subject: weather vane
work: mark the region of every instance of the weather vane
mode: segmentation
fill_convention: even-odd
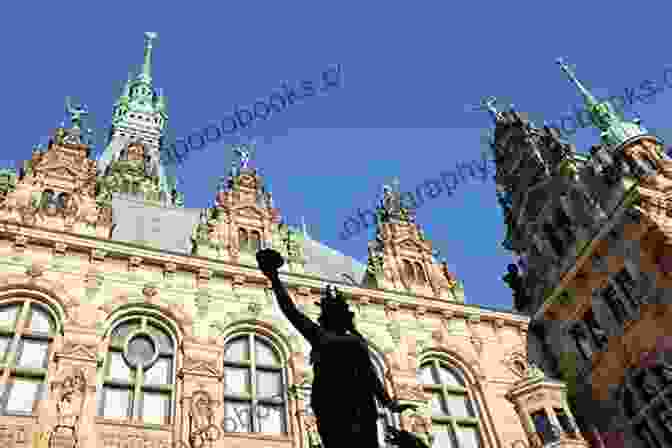
[[[83,118],[89,115],[88,107],[83,104],[77,105],[73,105],[69,96],[66,97],[65,111],[70,117],[73,128],[80,128]]]
[[[238,162],[239,168],[243,169],[247,169],[249,166],[250,160],[254,154],[256,149],[254,141],[249,143],[233,145],[233,151],[237,156],[239,160]]]

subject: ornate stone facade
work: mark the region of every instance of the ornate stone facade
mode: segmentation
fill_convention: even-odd
[[[672,179],[672,162],[663,150],[663,142],[644,128],[639,119],[628,121],[616,113],[608,101],[598,101],[578,80],[569,66],[559,59],[560,66],[584,98],[591,121],[600,132],[600,142],[583,155],[560,138],[557,130],[546,127],[538,128],[514,110],[499,112],[488,102],[496,125],[492,147],[497,163],[497,183],[508,224],[506,247],[524,259],[525,271],[520,277],[514,265],[506,279],[517,297],[515,308],[531,317],[527,351],[528,360],[538,364],[548,377],[565,381],[567,399],[584,437],[596,447],[659,447],[672,445],[667,367],[672,344],[660,343],[669,337],[670,244],[670,210],[669,191]],[[650,375],[641,365],[642,359],[660,357]],[[547,417],[553,420],[553,409],[547,405]]]
[[[314,302],[328,284],[337,284],[356,310],[356,327],[372,344],[371,355],[390,394],[398,400],[420,404],[418,411],[406,411],[399,420],[381,409],[380,426],[393,425],[416,433],[435,446],[447,446],[450,437],[461,447],[504,448],[527,434],[505,394],[521,377],[513,362],[525,359],[528,317],[466,304],[463,286],[432,256],[431,245],[415,222],[386,201],[388,215],[379,231],[379,247],[385,275],[365,274],[366,267],[323,247],[307,235],[286,226],[256,170],[246,165],[232,173],[226,186],[216,193],[214,206],[200,213],[182,207],[182,195],[170,188],[160,164],[155,164],[155,149],[167,118],[163,97],[153,93],[150,68],[153,33],[149,33],[142,73],[127,85],[115,109],[110,144],[98,160],[89,159],[90,148],[78,141],[80,117],[73,117],[73,129],[58,129],[46,152],[35,152],[23,171],[7,177],[0,212],[0,447],[157,448],[213,446],[308,448],[320,443],[309,399],[312,370],[308,360],[309,347],[282,316],[253,257],[258,248],[272,246],[289,260],[281,277],[300,308],[314,320],[318,313]],[[180,253],[139,238],[118,237],[126,225],[120,204],[128,197],[152,211],[158,207],[195,219],[183,234],[192,236],[191,249]],[[359,278],[349,285],[339,279],[350,265]],[[340,261],[344,269],[333,272],[334,259]]]

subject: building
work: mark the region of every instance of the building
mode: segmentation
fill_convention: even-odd
[[[661,140],[645,129],[638,120],[628,121],[617,114],[608,102],[599,103],[561,59],[557,62],[582,94],[593,123],[600,131],[601,141],[584,154],[560,139],[557,130],[547,127],[537,128],[515,111],[499,112],[489,105],[495,124],[493,149],[497,162],[496,181],[508,229],[504,245],[521,257],[522,274],[512,275],[517,311],[529,315],[528,357],[550,377],[565,381],[571,409],[585,437],[596,447],[663,447],[672,445],[672,408],[668,394],[671,380],[669,331],[670,263],[669,196],[672,165]],[[538,423],[540,427],[548,426],[549,415],[540,415]]]
[[[387,189],[379,210],[381,218],[366,266],[285,225],[259,173],[245,161],[214,194],[215,205],[205,210],[184,208],[184,198],[164,169],[159,149],[168,119],[165,97],[154,90],[151,66],[155,33],[147,33],[142,72],[129,80],[114,108],[109,144],[95,161],[81,131],[87,108],[68,104],[73,125],[56,129],[46,150],[35,149],[20,171],[0,171],[0,447],[154,448],[215,446],[305,448],[319,441],[309,403],[312,372],[308,359],[309,347],[281,314],[253,255],[260,247],[274,247],[287,259],[282,276],[299,308],[315,320],[319,309],[314,304],[329,283],[340,288],[356,312],[356,328],[371,341],[371,355],[392,397],[422,405],[398,418],[381,410],[380,428],[389,423],[414,432],[439,447],[521,448],[536,430],[529,414],[538,403],[571,417],[560,384],[546,379],[526,362],[528,316],[465,303],[464,286],[432,254],[432,245],[415,222],[412,212],[401,207],[398,191]],[[575,437],[561,446],[585,446],[570,419],[557,419]]]

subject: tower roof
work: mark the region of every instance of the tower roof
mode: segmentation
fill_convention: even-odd
[[[592,122],[601,132],[600,136],[603,143],[609,146],[619,146],[626,141],[638,136],[648,134],[647,130],[639,125],[639,122],[628,122],[619,114],[615,110],[613,106],[608,100],[599,102],[592,94],[578,79],[572,69],[562,58],[557,58],[556,62],[567,75],[569,79],[577,88],[583,97]]]

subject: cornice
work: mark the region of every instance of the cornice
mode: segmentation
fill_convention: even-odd
[[[201,273],[211,274],[211,282],[217,277],[242,278],[245,285],[257,284],[264,287],[268,281],[256,267],[236,264],[228,262],[138,246],[124,242],[107,240],[91,236],[77,235],[25,225],[19,225],[5,221],[0,221],[0,233],[9,234],[10,239],[19,236],[26,238],[29,243],[39,243],[52,247],[55,240],[67,246],[68,253],[103,251],[106,258],[141,259],[143,265],[171,266],[170,271],[185,271],[197,276]],[[429,296],[416,296],[397,292],[366,288],[343,283],[333,282],[304,274],[290,273],[280,273],[281,280],[287,284],[288,288],[299,288],[318,291],[323,289],[325,283],[333,283],[346,294],[354,297],[353,303],[359,303],[359,297],[367,297],[363,302],[388,306],[392,304],[401,312],[423,312],[425,317],[439,317],[452,312],[455,318],[467,318],[473,315],[479,315],[481,322],[498,322],[498,325],[506,325],[524,328],[529,324],[529,317],[503,311],[492,310],[472,305],[455,303]]]

